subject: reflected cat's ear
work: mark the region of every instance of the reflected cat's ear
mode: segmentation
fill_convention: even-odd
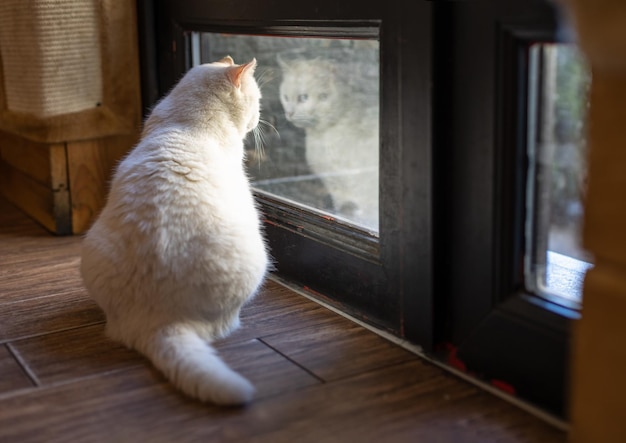
[[[282,70],[286,70],[290,67],[288,65],[281,56],[280,54],[277,54],[276,57],[277,62],[279,66]]]
[[[223,58],[219,60],[218,59],[218,63],[221,63],[229,65],[234,65],[234,61],[230,55],[228,55]]]
[[[246,75],[252,75],[257,64],[256,59],[253,58],[251,61],[243,65],[235,65],[227,70],[227,76],[231,82],[236,88],[240,87],[242,82],[242,78]]]

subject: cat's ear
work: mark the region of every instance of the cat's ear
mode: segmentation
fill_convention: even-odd
[[[230,55],[228,55],[223,58],[219,60],[218,59],[218,63],[221,63],[229,65],[234,65],[234,61]]]
[[[242,65],[235,65],[227,69],[227,76],[233,85],[237,88],[241,87],[242,80],[245,75],[252,75],[257,63],[255,57],[249,62]]]

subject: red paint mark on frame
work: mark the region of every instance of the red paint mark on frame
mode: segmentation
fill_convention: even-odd
[[[516,395],[516,389],[510,384],[504,381],[495,379],[491,379],[491,384],[495,387],[507,393],[512,395]]]

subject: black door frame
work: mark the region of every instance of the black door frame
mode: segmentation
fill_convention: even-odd
[[[295,2],[287,0],[257,1],[139,0],[140,26],[145,37],[143,45],[158,47],[156,53],[146,52],[142,59],[146,81],[144,97],[146,109],[171,87],[188,67],[188,39],[190,30],[291,36],[356,35],[350,30],[375,29],[379,35],[381,80],[380,232],[378,241],[360,232],[261,195],[257,196],[264,214],[266,232],[279,274],[303,284],[310,293],[369,323],[409,339],[427,349],[433,347],[433,241],[431,123],[431,42],[432,5],[428,2],[409,2],[397,0],[368,4],[354,0],[338,1]],[[326,240],[335,235],[344,236],[343,247]]]

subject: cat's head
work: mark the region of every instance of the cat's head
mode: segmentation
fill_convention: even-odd
[[[287,61],[278,56],[277,60],[282,72],[282,79],[279,90],[281,103],[288,121],[300,128],[324,128],[333,123],[343,110],[344,87],[338,80],[336,73],[337,67],[336,63],[319,58],[311,59],[298,59]]]
[[[245,124],[245,129],[246,133],[252,130],[258,125],[260,118],[260,107],[261,91],[254,77],[254,73],[257,63],[254,58],[249,62],[242,65],[236,65],[230,56],[226,56],[214,64],[221,64],[226,66],[224,73],[229,81],[230,95],[233,99],[230,103],[233,116],[241,111],[242,120]]]
[[[229,55],[217,61],[196,66],[189,70],[163,101],[156,106],[153,113],[158,115],[160,121],[166,121],[182,123],[189,126],[201,127],[208,125],[215,127],[225,127],[234,124],[242,137],[257,126],[260,118],[260,102],[261,94],[260,89],[254,77],[254,72],[257,64],[256,59],[238,66]]]

